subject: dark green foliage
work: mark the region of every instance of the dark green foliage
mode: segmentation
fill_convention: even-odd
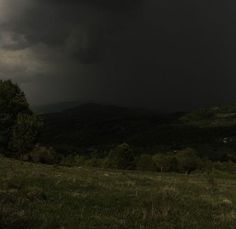
[[[29,106],[27,102],[24,94],[17,85],[13,84],[10,80],[6,81],[4,81],[0,80],[0,99],[1,117],[1,121],[7,122],[6,121],[12,122],[10,121],[12,121],[14,117],[16,117],[18,113],[28,113],[29,111]]]
[[[143,153],[148,154],[154,154],[157,152],[171,152],[177,149],[181,149],[189,147],[197,149],[203,157],[216,160],[220,160],[225,153],[235,154],[236,150],[236,111],[235,106],[226,109],[220,108],[202,109],[199,111],[188,114],[184,113],[170,114],[160,114],[154,111],[142,110],[92,104],[85,104],[72,109],[57,113],[42,115],[45,124],[42,136],[40,140],[42,144],[51,145],[59,152],[65,155],[71,154],[82,151],[89,148],[96,148],[102,151],[107,151],[114,145],[125,142],[133,147],[136,157]],[[156,150],[157,147],[164,150]],[[202,150],[202,148],[207,148],[207,150]]]
[[[188,174],[195,170],[200,169],[201,167],[201,161],[199,157],[197,155],[196,151],[190,148],[188,148],[178,151],[177,152],[175,156],[177,161],[178,167],[178,171],[181,172],[188,173]]]
[[[158,141],[160,130],[158,129],[159,125],[168,124],[172,121],[178,119],[179,115],[173,115],[159,114],[155,112],[137,109],[131,109],[113,106],[106,106],[94,104],[85,104],[75,108],[58,113],[42,115],[45,124],[41,140],[42,143],[52,145],[59,151],[63,153],[67,153],[67,148],[76,147],[86,148],[91,147],[110,147],[125,142],[130,145],[151,146],[159,144],[159,143],[162,138]],[[170,142],[168,138],[165,142]]]
[[[167,154],[157,154],[153,156],[153,161],[155,165],[156,169],[156,171],[163,172],[168,172],[177,171],[177,166],[178,168],[177,161],[175,155],[170,153],[165,153]]]
[[[60,164],[67,166],[83,166],[87,164],[88,157],[80,155],[81,154],[78,154],[74,155],[70,155],[62,158],[62,161],[61,159]]]
[[[110,151],[108,157],[104,160],[106,160],[105,165],[106,167],[120,169],[133,169],[135,166],[135,162],[134,153],[132,149],[128,144],[124,143],[117,146],[113,149]]]
[[[40,122],[38,118],[34,115],[30,109],[25,96],[18,86],[14,84],[10,81],[4,81],[0,80],[0,149],[3,153],[8,154],[9,152],[14,153],[14,155],[18,157],[32,148],[35,142],[36,138],[38,134],[38,130],[40,126]]]
[[[37,144],[29,154],[25,155],[23,159],[25,160],[34,162],[39,163],[54,164],[58,162],[58,156],[56,152],[52,147],[47,147],[38,145]]]
[[[204,164],[205,164],[207,168],[207,165],[204,160],[200,159],[197,154],[196,150],[189,148],[188,148],[176,151],[173,153],[159,154],[155,154],[152,158],[153,161],[155,165],[157,171],[162,172],[177,172],[190,174],[191,172],[196,170],[200,170],[204,168]]]
[[[39,122],[38,117],[32,114],[28,114],[20,113],[22,114],[18,114],[16,122],[12,129],[12,134],[10,138],[9,144],[9,148],[12,152],[16,152],[19,154],[24,154],[34,146],[35,140],[37,137],[39,128],[41,127],[41,123]]]
[[[12,133],[11,130],[13,126],[14,126],[16,122],[17,116],[20,113],[28,113],[29,111],[29,107],[24,94],[19,88],[17,85],[13,85],[11,81],[4,81],[0,80],[0,148],[2,151],[7,149],[9,141],[10,138]]]
[[[236,163],[230,162],[232,161],[227,162],[213,161],[201,158],[198,156],[198,152],[194,149],[190,148],[187,148],[168,153],[158,153],[153,155],[149,154],[142,154],[138,156],[135,156],[133,148],[129,144],[124,143],[117,146],[113,148],[107,153],[101,153],[96,152],[89,155],[77,154],[66,156],[60,161],[61,165],[71,166],[88,167],[106,168],[117,169],[127,169],[147,171],[166,172],[175,172],[189,174],[194,171],[202,171],[209,172],[214,169],[218,170],[232,173],[236,172]],[[102,157],[101,158],[100,154],[107,155]]]
[[[219,162],[211,162],[212,166],[211,166],[212,168],[217,170],[220,171],[228,172],[236,174],[236,163],[230,162],[232,161],[225,162],[221,162],[217,161]]]
[[[216,118],[216,111],[218,110],[212,109],[201,109],[195,112],[190,113],[181,118],[182,121],[187,122],[194,122],[201,121],[205,120],[208,121],[212,119]]]
[[[156,165],[153,159],[152,155],[144,154],[143,155],[139,155],[141,156],[136,159],[136,167],[138,170],[149,171],[156,171]]]
[[[234,155],[230,153],[226,153],[224,156],[223,154],[222,161],[230,161],[236,163],[236,155]]]

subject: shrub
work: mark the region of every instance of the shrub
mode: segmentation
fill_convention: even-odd
[[[181,172],[188,173],[188,174],[195,170],[200,168],[201,166],[201,161],[199,157],[197,155],[196,151],[190,148],[187,148],[176,152],[176,154],[175,156],[177,161],[178,167],[178,171]]]
[[[103,167],[103,159],[98,158],[94,157],[91,158],[85,161],[84,165],[90,167],[101,167],[99,168]]]
[[[231,162],[233,161],[229,161],[227,162],[214,162],[213,165],[214,169],[221,171],[230,172],[232,173],[236,173],[236,163]]]
[[[145,154],[141,155],[138,159],[137,157],[136,164],[136,168],[140,170],[155,171],[156,169],[155,164],[151,155]]]
[[[104,167],[104,161],[106,161],[102,159],[94,156],[95,155],[91,155],[91,157],[81,155],[77,154],[78,155],[70,155],[65,157],[60,163],[61,165],[72,166],[78,166],[95,167]]]
[[[37,162],[43,163],[50,164],[52,164],[58,162],[58,156],[56,152],[52,147],[48,147],[37,145],[36,145],[32,151],[27,155],[23,158],[26,160],[27,160],[38,163]]]
[[[109,155],[105,158],[104,165],[104,166],[109,168],[124,169],[131,169],[135,168],[135,161],[134,154],[132,149],[128,144],[124,143],[115,147],[114,149],[110,150]]]
[[[157,171],[162,172],[169,172],[176,171],[177,169],[177,161],[174,155],[169,153],[165,154],[157,154],[153,156],[153,161],[155,165]]]
[[[227,153],[223,155],[221,159],[221,161],[229,162],[230,161],[236,163],[236,155],[229,153]]]

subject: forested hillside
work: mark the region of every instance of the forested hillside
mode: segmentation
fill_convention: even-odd
[[[47,114],[42,116],[44,123],[44,129],[40,140],[45,144],[53,145],[57,150],[68,153],[76,151],[84,152],[95,149],[106,149],[114,145],[125,142],[136,148],[137,153],[143,149],[147,152],[151,152],[174,150],[189,147],[193,147],[200,150],[201,154],[213,158],[221,157],[225,153],[234,153],[236,150],[236,119],[233,105],[227,107],[203,109],[190,113],[178,113],[168,114],[150,110],[126,108],[93,104],[85,104],[75,108],[56,113]]]

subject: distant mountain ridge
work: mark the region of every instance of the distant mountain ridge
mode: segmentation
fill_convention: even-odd
[[[65,102],[49,104],[34,106],[31,107],[34,112],[40,114],[51,113],[60,112],[64,110],[78,106],[82,104],[81,102],[77,101],[67,101]]]

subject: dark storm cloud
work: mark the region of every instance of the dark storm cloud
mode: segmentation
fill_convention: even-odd
[[[136,7],[137,4],[143,0],[112,0],[114,1],[106,0],[71,0],[69,4],[81,4],[81,3],[103,8],[115,11],[126,10],[128,10]],[[64,5],[68,5],[68,1],[64,0],[48,0],[50,1],[44,0],[45,2],[49,3],[53,3],[57,5],[60,4]]]
[[[233,8],[234,4],[229,0],[219,2],[207,0],[193,1],[157,0],[78,0],[74,1],[58,0],[0,0],[0,35],[0,77],[11,77],[22,84],[30,100],[35,103],[42,103],[73,99],[90,100],[136,106],[146,106],[158,108],[182,109],[191,108],[195,106],[231,102],[236,99],[233,87],[235,70],[234,65],[235,36],[234,25],[236,21]]]
[[[24,44],[19,42],[16,44],[8,44],[8,48],[13,48],[16,46],[19,48],[25,48],[26,45],[31,46],[39,43],[43,43],[50,46],[64,46],[71,55],[78,58],[83,62],[89,62],[95,60],[99,56],[99,52],[103,47],[103,43],[107,43],[107,38],[108,36],[121,28],[127,18],[127,11],[132,11],[138,4],[139,0],[119,0],[115,1],[99,0],[101,1],[91,0],[70,1],[70,2],[62,0],[58,1],[52,0],[43,1],[37,0],[31,1],[27,0],[23,0],[24,4],[19,3],[15,0],[9,0],[7,4],[10,9],[10,13],[12,17],[1,26],[3,30],[9,31],[14,31],[13,36],[23,36],[26,41]],[[18,11],[16,15],[14,15],[16,10]]]

